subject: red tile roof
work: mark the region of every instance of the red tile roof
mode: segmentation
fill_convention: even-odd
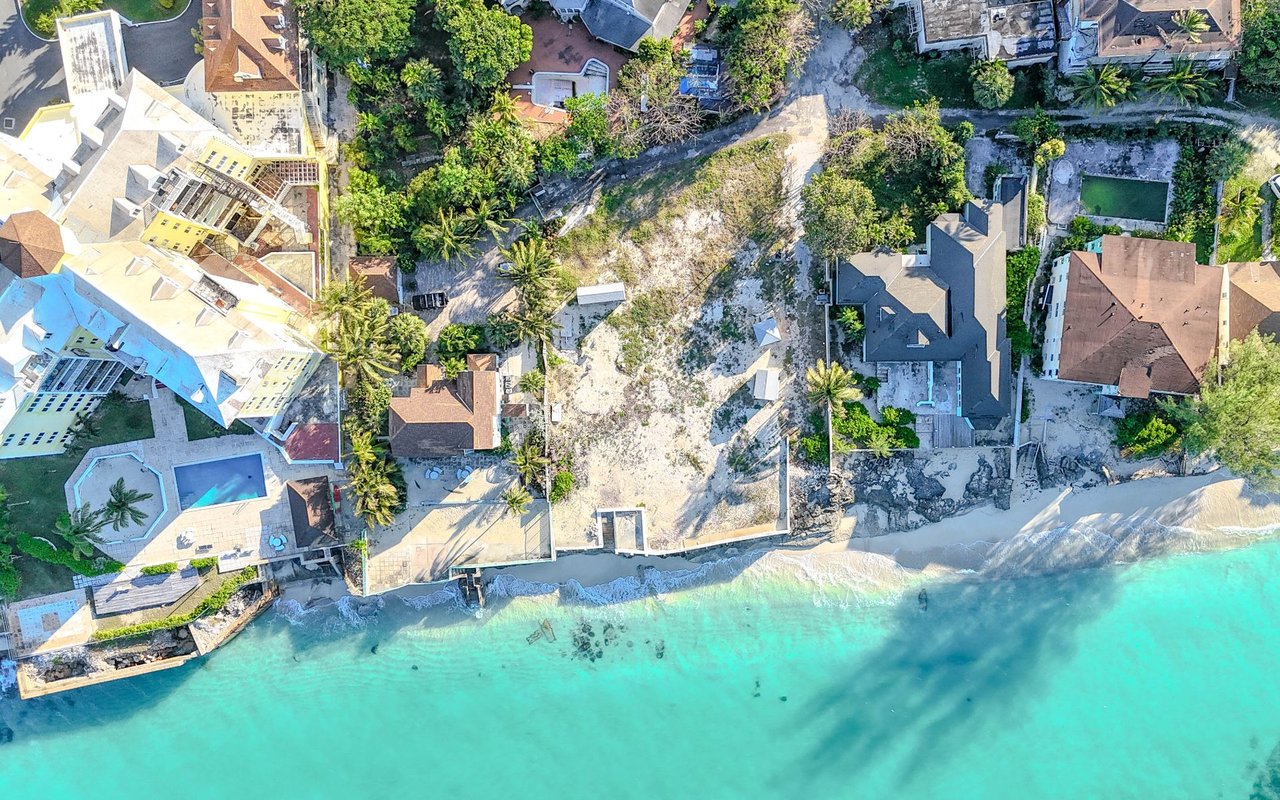
[[[296,426],[285,439],[284,452],[291,461],[324,461],[337,462],[339,458],[339,428],[337,424],[329,423],[307,423]]]

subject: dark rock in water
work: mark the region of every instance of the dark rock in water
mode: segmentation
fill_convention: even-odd
[[[370,653],[376,655],[378,652],[379,646],[380,645],[376,644],[370,648]]]
[[[14,738],[14,731],[6,725],[0,724],[0,744],[7,744],[12,742]]]
[[[411,669],[414,671],[418,671],[419,669],[418,665],[412,665]]]
[[[780,701],[784,703],[788,701],[788,697],[786,696],[780,696]]]

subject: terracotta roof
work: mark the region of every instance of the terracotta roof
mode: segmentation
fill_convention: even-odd
[[[392,454],[402,457],[438,457],[458,454],[464,451],[493,449],[497,445],[500,396],[496,355],[468,355],[466,370],[454,381],[446,381],[438,365],[427,365],[418,369],[419,386],[412,389],[407,397],[393,397],[390,406],[388,432]]]
[[[354,279],[359,275],[376,298],[382,298],[393,304],[401,303],[398,282],[398,269],[394,258],[385,256],[357,256],[350,259],[348,270],[349,278]]]
[[[59,225],[44,213],[37,211],[24,211],[10,215],[0,230],[0,263],[20,277],[26,278],[49,274],[55,269],[65,252],[64,240]]]
[[[339,458],[339,426],[333,423],[307,423],[296,426],[285,439],[283,448],[290,461],[324,461],[337,462]]]
[[[271,2],[267,0],[202,0],[203,15],[201,22],[204,38],[205,89],[209,92],[278,92],[299,90],[299,45],[296,19],[290,4]]]
[[[1146,397],[1150,392],[1194,393],[1216,347],[1222,268],[1196,264],[1194,244],[1131,237],[1103,236],[1101,253],[1076,251],[1071,253],[1064,302],[1064,322],[1058,376],[1066,380],[1118,386],[1122,396]]]
[[[328,477],[319,476],[310,478],[287,481],[286,486],[294,532],[294,540],[298,546],[305,548],[336,545],[340,543],[335,524],[335,518],[332,506],[332,491]]]
[[[1258,329],[1262,334],[1280,335],[1280,262],[1246,262],[1226,264],[1229,283],[1229,337],[1234,340],[1243,339],[1251,330]]]

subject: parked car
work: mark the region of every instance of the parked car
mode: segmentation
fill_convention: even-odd
[[[447,306],[448,300],[446,293],[442,291],[434,291],[423,294],[419,294],[413,295],[411,300],[413,308],[418,311],[441,309]]]

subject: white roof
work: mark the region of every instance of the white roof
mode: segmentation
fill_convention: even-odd
[[[775,368],[764,368],[756,372],[753,383],[753,394],[756,400],[773,401],[778,399],[780,388],[780,370]]]
[[[602,284],[578,288],[576,293],[578,305],[600,303],[620,302],[626,300],[625,285],[619,281],[614,283]]]
[[[782,338],[778,324],[773,317],[754,324],[753,329],[759,346],[764,347],[781,342]]]
[[[124,81],[128,71],[119,15],[114,10],[106,10],[56,20],[57,34],[69,100],[74,101],[83,96],[99,92],[116,91]]]

